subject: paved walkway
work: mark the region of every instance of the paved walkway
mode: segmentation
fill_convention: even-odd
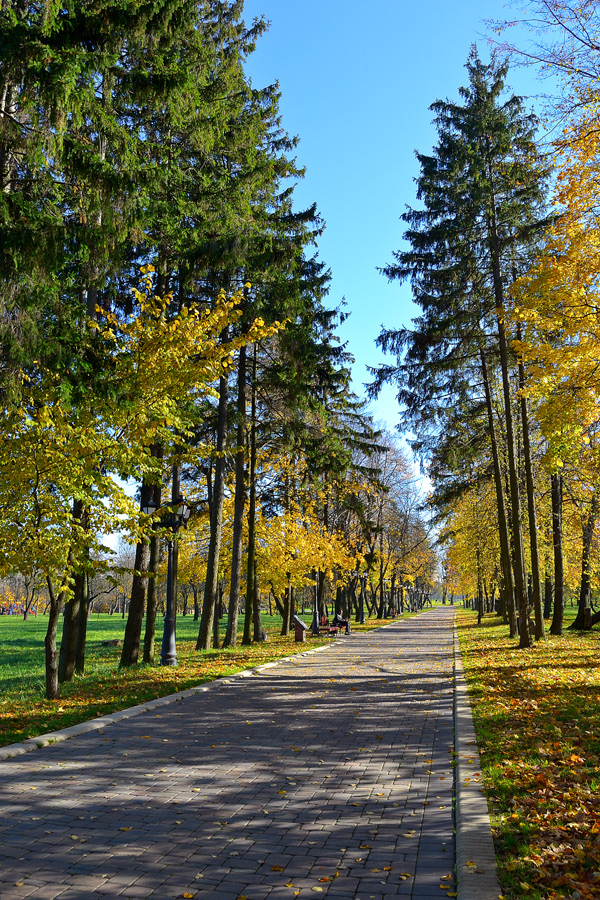
[[[452,607],[441,607],[380,630],[334,641],[323,651],[294,658],[246,678],[234,679],[209,691],[79,737],[0,762],[0,900],[29,897],[39,900],[104,900],[114,898],[257,900],[331,895],[331,900],[381,900],[397,895],[418,900],[443,897],[453,890],[453,820]]]

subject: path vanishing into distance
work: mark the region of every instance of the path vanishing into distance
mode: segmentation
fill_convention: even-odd
[[[397,895],[422,900],[454,891],[453,792],[453,607],[439,607],[381,629],[331,641],[325,649],[284,660],[248,676],[228,679],[203,691],[89,733],[0,762],[0,900],[29,897],[39,900],[93,900],[120,898],[251,900],[324,896],[378,900]]]

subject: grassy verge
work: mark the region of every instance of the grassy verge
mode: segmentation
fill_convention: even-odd
[[[600,632],[583,633],[566,632],[564,638],[549,637],[528,650],[518,650],[496,616],[486,616],[478,628],[475,613],[460,611],[458,619],[459,636],[480,751],[483,778],[492,813],[492,823],[504,897],[516,900],[526,897],[535,900],[598,900],[600,895]]]
[[[85,675],[76,677],[73,683],[63,685],[59,701],[44,700],[44,639],[48,618],[41,616],[24,621],[16,616],[0,616],[0,746],[59,729],[234,673],[312,647],[331,639],[324,637],[315,638],[309,635],[306,643],[295,643],[293,634],[285,637],[280,636],[281,618],[264,616],[262,620],[270,639],[263,643],[223,650],[194,651],[198,625],[190,616],[177,618],[178,664],[177,668],[142,665],[119,672],[120,647],[103,645],[103,641],[122,640],[126,623],[120,616],[94,615],[89,619]],[[353,631],[367,630],[386,624],[387,620],[369,619],[363,627],[352,623]],[[157,634],[157,657],[160,650],[160,634]],[[240,638],[243,629],[242,616]]]

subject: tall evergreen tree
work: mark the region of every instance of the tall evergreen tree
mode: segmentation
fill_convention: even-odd
[[[431,156],[417,154],[421,166],[417,195],[424,208],[403,213],[410,249],[396,252],[396,262],[382,270],[390,279],[411,279],[414,297],[423,310],[413,329],[384,330],[379,338],[379,345],[398,354],[398,366],[382,366],[376,373],[375,391],[383,381],[396,381],[408,420],[434,443],[438,440],[440,426],[449,412],[487,402],[489,437],[497,440],[490,403],[488,367],[493,360],[499,363],[510,504],[506,520],[512,523],[512,566],[521,626],[521,646],[529,646],[527,581],[522,526],[523,512],[516,446],[515,396],[512,381],[513,361],[506,332],[507,288],[526,267],[547,221],[543,201],[548,170],[535,145],[535,117],[526,113],[521,98],[505,94],[506,65],[495,58],[485,65],[473,48],[467,64],[469,84],[460,89],[461,102],[441,101],[432,104],[439,140]],[[509,558],[502,514],[503,475],[498,454],[494,452],[494,470],[500,514],[499,520],[505,585],[510,586]]]

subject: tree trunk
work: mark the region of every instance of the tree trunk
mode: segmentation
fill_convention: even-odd
[[[582,532],[582,566],[581,583],[577,616],[569,628],[579,630],[588,630],[591,626],[591,588],[590,561],[593,539],[598,513],[598,494],[594,490],[589,514],[583,525]]]
[[[290,608],[292,603],[291,592],[291,586],[289,580],[284,593],[283,603],[281,635],[286,637],[290,632]]]
[[[480,356],[486,401],[490,439],[492,454],[498,515],[498,521],[501,555],[503,598],[509,625],[510,636],[514,637],[517,632],[517,619],[514,600],[514,587],[510,548],[510,537],[507,518],[503,476],[496,434],[492,396],[488,373],[487,362],[484,352],[480,350]]]
[[[78,614],[78,620],[75,663],[75,672],[80,675],[84,674],[85,666],[85,656],[87,632],[88,613],[89,601],[89,576],[87,571],[78,576],[82,578],[81,593],[81,597]]]
[[[383,540],[383,528],[380,533],[379,542],[379,550],[380,554],[379,567],[379,587],[380,597],[377,612],[377,619],[384,619],[385,609],[385,601],[384,578],[385,570],[383,556],[384,547]]]
[[[547,570],[545,575],[544,596],[544,616],[547,620],[552,614],[553,589],[551,573]]]
[[[222,612],[222,605],[223,607],[222,598],[224,589],[222,585],[218,586],[217,598],[215,604],[215,611],[213,621],[213,636],[212,643],[214,649],[219,649],[220,645],[220,620]]]
[[[256,383],[257,361],[257,347],[255,343],[253,350],[253,357],[251,379],[251,412],[249,458],[249,494],[247,572],[246,600],[243,644],[251,643],[252,628],[256,602],[255,592],[256,588],[255,578],[256,568],[255,564],[256,486]]]
[[[279,614],[283,618],[285,614],[285,599],[283,604],[277,595],[272,591],[273,600],[276,608]]]
[[[147,664],[153,664],[155,657],[155,630],[158,600],[158,574],[160,562],[160,540],[157,534],[153,533],[150,539],[146,612],[146,617],[143,654],[143,661]],[[154,486],[152,496],[153,502],[160,508],[162,494],[160,486]],[[158,448],[157,456],[162,459],[163,451],[162,446]]]
[[[256,565],[256,559],[255,557],[254,573],[253,608],[253,617],[254,641],[259,642],[263,641],[263,630],[261,612],[261,595],[259,582]],[[289,619],[289,625],[291,628],[291,622],[294,600],[293,587],[290,593],[290,603],[288,611]]]
[[[511,399],[510,380],[508,366],[508,351],[502,313],[497,320],[500,348],[508,454],[508,468],[511,502],[514,561],[514,580],[520,627],[520,648],[527,648],[533,645],[529,629],[529,608],[525,570],[522,524],[522,513],[519,478],[516,454],[516,444]]]
[[[320,569],[317,574],[318,583],[317,600],[317,605],[319,620],[320,621],[324,615],[325,617],[327,613],[325,605],[325,593],[326,581],[324,571],[323,573]]]
[[[336,592],[334,608],[335,614],[342,615],[343,599],[343,589],[339,583],[336,587]]]
[[[252,625],[253,619],[253,603],[254,581],[252,577],[251,582],[247,581],[246,590],[244,610],[244,627],[242,641],[242,645],[248,645],[252,643],[252,633],[253,629]],[[281,609],[285,610],[285,598]],[[282,615],[286,616],[283,612]]]
[[[65,605],[64,612],[59,661],[58,676],[59,682],[71,682],[74,676],[76,659],[77,637],[79,609],[83,591],[83,582],[84,574],[78,571],[74,579],[74,587],[72,595]],[[81,528],[86,529],[86,515],[84,506],[81,501],[77,500],[73,502],[73,519]],[[81,567],[81,560],[76,564]]]
[[[508,457],[508,466],[512,519],[514,559],[514,579],[520,626],[520,648],[526,648],[533,645],[529,628],[529,608],[526,582],[522,525],[522,516],[519,474],[516,455],[516,441],[512,408],[507,341],[504,323],[505,304],[501,268],[501,247],[497,224],[495,191],[491,165],[487,165],[490,189],[488,219],[488,239],[492,269],[495,302],[498,311],[497,322],[502,378]]]
[[[292,584],[290,587],[290,594],[289,617],[289,629],[291,633],[293,626],[293,620],[296,613],[295,589]]]
[[[562,536],[562,476],[555,472],[551,477],[552,511],[554,558],[554,581],[555,589],[553,617],[550,630],[551,635],[560,636],[563,632],[564,602],[564,570]]]
[[[142,628],[148,581],[149,545],[145,539],[137,543],[136,549],[129,607],[119,667],[126,667],[137,664],[139,655]],[[144,480],[141,485],[140,498],[140,510],[145,509],[154,492],[153,486]]]
[[[51,580],[48,575],[46,579],[49,596],[49,615],[45,643],[45,698],[51,700],[59,699],[60,693],[58,670],[58,657],[57,636],[59,619],[64,606],[66,592],[64,584],[58,596],[55,595],[54,588]]]
[[[18,153],[15,148],[10,146],[8,138],[9,130],[4,130],[5,139],[0,144],[0,191],[5,194],[12,193],[15,181],[14,174],[17,165]],[[0,120],[5,121],[16,118],[18,114],[17,102],[18,94],[18,88],[7,80],[3,86],[0,95]],[[2,6],[3,12],[6,8],[3,2]]]
[[[370,617],[376,617],[377,612],[376,595],[372,588],[369,580],[367,580],[367,584],[371,589],[371,597],[369,598],[368,590],[365,590],[365,602],[369,618]],[[371,570],[369,570],[369,575],[371,574]]]
[[[75,668],[78,621],[82,582],[81,576],[77,575],[74,579],[73,590],[71,596],[64,606],[63,622],[59,658],[58,678],[60,683],[73,681]]]
[[[219,384],[219,407],[217,433],[217,458],[215,462],[215,471],[212,506],[210,520],[210,536],[206,578],[200,626],[195,650],[205,650],[210,649],[217,593],[223,519],[225,468],[226,463],[225,456],[227,427],[228,378],[222,375]]]
[[[484,598],[482,578],[481,555],[479,547],[477,547],[476,552],[477,582],[477,611],[478,617],[477,624],[480,625],[482,621],[484,608]]]
[[[350,589],[350,606],[349,615],[355,614],[355,621],[359,621],[360,614],[359,597],[358,592],[359,586],[355,580]]]
[[[525,466],[527,491],[531,563],[532,571],[532,588],[535,623],[535,640],[542,640],[545,635],[545,629],[542,602],[540,564],[539,566],[539,553],[536,506],[533,473],[531,457],[530,435],[528,401],[523,392],[525,385],[525,372],[523,363],[519,360],[519,384],[521,391],[521,414],[523,438],[523,450]],[[520,323],[517,327],[517,337],[519,341],[522,337]]]
[[[177,665],[176,656],[176,631],[178,608],[178,554],[179,546],[176,534],[179,524],[173,526],[167,545],[168,558],[167,573],[167,607],[165,611],[165,620],[163,626],[163,635],[161,647],[161,665]],[[181,495],[180,486],[181,463],[177,458],[172,467],[171,507],[175,510],[172,514],[173,518],[176,516],[178,503]],[[169,618],[168,597],[169,590],[171,594],[171,607]]]
[[[237,426],[236,440],[237,444],[235,463],[235,491],[234,506],[231,573],[228,618],[226,633],[223,647],[235,647],[237,643],[237,638],[240,596],[241,573],[243,550],[243,521],[246,496],[245,473],[246,398],[246,347],[242,346],[239,353],[238,377]]]
[[[379,602],[377,606],[377,619],[380,620],[385,617],[385,593],[384,586],[383,582],[380,582],[379,589]]]
[[[364,611],[364,596],[363,579],[359,577],[355,590],[355,621],[359,624],[361,617],[361,611]]]

